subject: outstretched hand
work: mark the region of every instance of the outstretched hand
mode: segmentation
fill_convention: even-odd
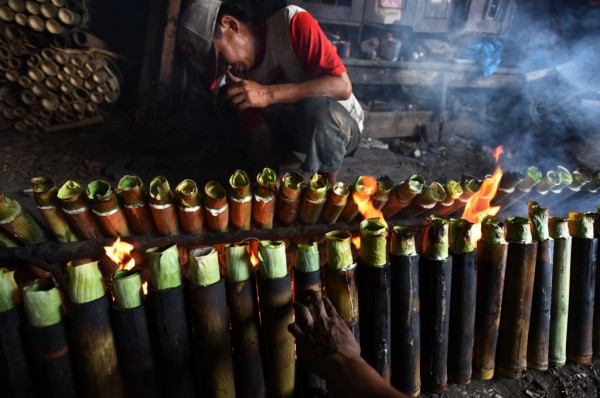
[[[242,111],[248,108],[264,108],[272,103],[272,94],[269,86],[262,85],[254,81],[242,79],[234,75],[229,71],[227,71],[226,79],[227,83],[227,87],[225,97],[224,99],[230,103],[232,107],[239,111]]]

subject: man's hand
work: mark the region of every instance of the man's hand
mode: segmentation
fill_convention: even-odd
[[[235,76],[229,71],[228,71],[226,76],[227,84],[226,92],[224,100],[230,103],[232,107],[239,111],[242,111],[248,108],[262,108],[266,107],[272,103],[272,94],[269,86],[262,85],[250,80],[244,80]]]

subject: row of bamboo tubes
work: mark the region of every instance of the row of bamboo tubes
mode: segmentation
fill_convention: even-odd
[[[55,35],[63,35],[74,29],[83,28],[89,23],[89,17],[86,1],[68,0],[36,1],[32,0],[2,0],[0,3],[0,21],[13,24],[24,27],[36,32],[45,32]]]

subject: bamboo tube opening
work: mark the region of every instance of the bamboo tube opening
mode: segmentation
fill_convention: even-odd
[[[25,2],[25,8],[27,11],[28,12],[33,15],[38,15],[40,12],[40,7],[41,7],[39,3],[35,1],[29,0]]]
[[[91,101],[97,104],[101,104],[103,102],[104,98],[104,96],[100,93],[96,91],[95,91],[91,93],[90,92],[90,97]]]
[[[54,55],[54,59],[58,64],[63,65],[67,65],[69,62],[69,55],[63,52],[56,52]]]
[[[22,122],[19,121],[14,124],[14,128],[19,132],[26,132],[27,130],[27,125],[26,125]]]
[[[58,20],[54,19],[47,19],[45,23],[46,30],[51,33],[57,35],[61,35],[65,33],[65,29],[64,27]]]
[[[23,88],[28,89],[31,87],[32,83],[30,79],[26,76],[22,75],[18,77],[17,83]]]
[[[83,88],[79,87],[73,90],[73,95],[75,98],[76,99],[83,102],[87,101],[89,98],[89,91],[88,91]]]
[[[4,46],[0,46],[0,58],[8,60],[11,56],[11,53],[8,47]]]
[[[31,87],[31,93],[32,91],[35,96],[41,97],[45,96],[48,92],[46,86],[41,83],[33,83]]]
[[[43,62],[42,60],[40,67],[43,72],[48,76],[56,76],[59,70],[58,65],[52,61],[44,60]]]
[[[3,30],[5,35],[9,40],[14,42],[21,41],[24,35],[22,30],[18,27],[14,25],[10,24],[6,24],[8,25],[5,25]]]
[[[63,93],[60,98],[62,102],[68,104],[72,104],[74,101],[74,97],[72,93]],[[59,108],[60,110],[60,107]]]
[[[22,42],[14,42],[9,45],[10,52],[11,51],[12,58],[17,59],[14,57],[20,57],[26,55],[30,55],[26,47],[25,46]],[[19,64],[22,64],[21,60],[19,60]]]
[[[63,0],[51,0],[52,4],[56,7],[58,8],[66,6],[65,5],[65,1]]]
[[[0,30],[0,44],[5,45],[7,45],[9,40],[8,39],[2,30],[1,32]]]
[[[109,76],[107,71],[105,70],[100,70],[93,74],[92,77],[95,82],[99,84],[104,82]]]
[[[73,122],[77,120],[76,116],[74,114],[70,113],[66,113],[62,115],[62,120],[65,122]]]
[[[94,91],[96,88],[96,84],[90,79],[86,79],[88,80],[84,80],[83,86],[86,90],[90,91]]]
[[[58,72],[56,76],[58,81],[61,82],[66,82],[69,80],[69,76],[63,71],[62,70]]]
[[[114,104],[118,99],[119,98],[119,94],[114,92],[110,92],[106,94],[105,93],[104,99],[106,103],[110,104]]]
[[[76,56],[71,57],[70,62],[73,66],[75,66],[79,68],[83,67],[85,63],[89,58],[88,59],[87,55],[81,54],[79,54]]]
[[[49,97],[42,98],[41,103],[42,107],[47,110],[52,112],[57,110],[59,106],[59,101],[58,97],[54,96],[47,96]]]
[[[42,71],[42,70],[36,67],[33,67],[28,69],[28,73],[27,74],[29,78],[33,81],[37,82],[41,82],[45,79],[45,75]]]
[[[111,91],[108,86],[109,85],[103,84],[99,84],[96,88],[96,90],[100,93],[105,94]]]
[[[23,26],[27,26],[27,24],[28,18],[26,14],[22,13],[15,13],[14,18],[14,20],[18,25]]]
[[[1,7],[0,8],[0,19],[6,22],[11,22],[14,18],[14,13],[9,7],[3,6]]]
[[[42,59],[40,54],[33,54],[28,58],[26,62],[27,66],[32,67],[36,67],[40,65]]]
[[[54,50],[48,47],[43,49],[42,49],[40,53],[42,58],[49,61],[53,61],[54,60],[55,52]]]
[[[52,117],[52,113],[49,111],[43,108],[39,108],[39,115],[40,117],[45,119],[49,119]]]
[[[15,116],[13,110],[9,108],[5,108],[2,112],[2,116],[6,119],[11,120],[15,118]]]
[[[119,86],[120,86],[118,81],[116,78],[110,77],[106,82],[110,88],[111,90],[115,91],[119,90]]]
[[[36,97],[32,91],[28,90],[23,90],[20,95],[22,102],[29,106],[31,106],[35,104],[37,100]]]
[[[27,25],[34,31],[39,32],[43,32],[45,29],[45,25],[44,21],[41,16],[35,15],[30,15],[27,19]]]
[[[8,69],[5,74],[6,79],[10,82],[17,82],[18,79],[20,75],[18,71],[14,69]]]
[[[76,75],[72,75],[69,80],[69,83],[75,88],[81,87],[83,84],[83,79],[77,75],[75,74]]]
[[[100,48],[107,49],[109,45],[104,41],[97,37],[85,31],[81,30],[77,30],[72,32],[71,36],[73,40],[77,45],[81,47],[94,48]]]
[[[48,76],[44,82],[44,83],[48,89],[55,91],[59,89],[60,82],[59,82],[57,78],[53,76]]]
[[[22,65],[22,63],[20,59],[16,58],[9,58],[7,62],[8,66],[10,69],[14,69],[15,71],[21,67]]]
[[[16,117],[22,118],[26,116],[26,112],[24,108],[20,107],[16,107],[14,110],[14,113]]]
[[[64,93],[69,93],[73,91],[73,88],[70,83],[66,82],[62,82],[59,87],[61,92]]]
[[[82,114],[85,113],[86,109],[86,106],[84,101],[77,99],[72,104],[74,110],[78,113]],[[78,90],[74,90],[76,94],[79,89]],[[74,96],[77,97],[77,95]]]
[[[77,72],[77,76],[78,76],[85,80],[89,79],[91,76],[91,72],[87,69],[84,67],[78,67]]]
[[[8,0],[8,5],[11,9],[17,13],[22,13],[26,11],[25,2],[22,0]]]
[[[95,60],[90,60],[85,62],[85,68],[89,70],[91,72],[95,72],[97,71],[103,66],[102,63]]]
[[[17,103],[14,97],[10,96],[5,98],[4,101],[6,105],[12,107],[16,107],[17,105]]]
[[[71,103],[64,101],[66,102],[62,102],[59,107],[59,111],[60,111],[66,114],[72,113],[73,109]],[[61,98],[62,100],[62,95]]]
[[[99,110],[97,104],[96,104],[92,102],[88,102],[86,105],[86,108],[89,113],[93,114],[97,114]]]
[[[37,124],[37,118],[31,115],[26,115],[23,119],[23,121],[27,126],[32,127],[36,126]]]
[[[62,69],[67,75],[71,76],[76,74],[76,69],[73,65],[69,64],[65,64]]]
[[[58,16],[58,11],[56,7],[51,3],[42,3],[40,7],[40,11],[41,15],[45,17],[47,19],[54,19]]]
[[[43,129],[48,127],[50,126],[50,122],[48,119],[40,118],[38,119],[37,120],[37,126]]]
[[[63,23],[67,25],[76,26],[78,26],[81,22],[81,14],[72,11],[66,8],[60,8],[58,11],[58,19]]]

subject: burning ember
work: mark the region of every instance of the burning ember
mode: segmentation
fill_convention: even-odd
[[[112,246],[104,247],[106,255],[114,262],[116,263],[119,269],[132,269],[135,265],[135,259],[131,256],[131,252],[134,246],[126,242],[122,242],[119,236]]]
[[[491,207],[490,203],[496,195],[498,186],[501,180],[503,173],[501,167],[498,165],[492,176],[484,179],[479,190],[469,198],[461,217],[473,223],[472,233],[473,243],[481,238],[481,217],[487,215],[496,215],[500,210],[500,206]],[[497,164],[500,156],[503,152],[503,146],[498,146],[492,153]]]

